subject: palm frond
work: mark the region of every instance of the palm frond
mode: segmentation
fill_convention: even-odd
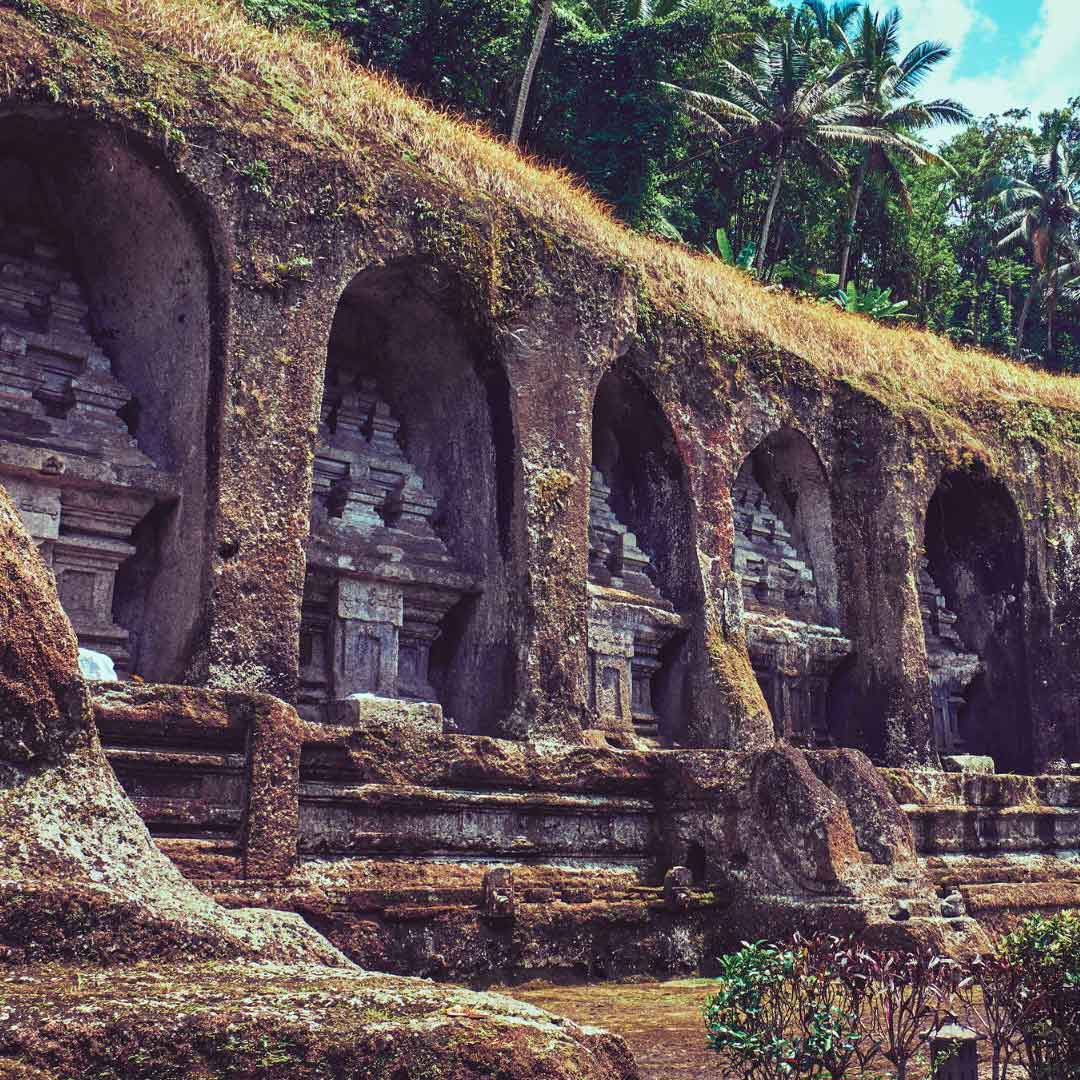
[[[665,90],[680,98],[688,109],[709,117],[716,122],[716,115],[750,124],[758,123],[759,117],[737,102],[701,91],[690,89],[666,82],[660,82],[659,85]]]
[[[901,95],[910,95],[923,83],[934,67],[951,55],[952,48],[941,41],[925,40],[913,47],[897,65],[902,74],[895,86],[896,92]]]

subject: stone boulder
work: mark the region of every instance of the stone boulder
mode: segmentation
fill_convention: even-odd
[[[229,956],[336,964],[346,963],[341,954],[296,916],[260,911],[226,912],[187,882],[157,848],[103,756],[93,724],[90,695],[79,670],[77,641],[60,604],[52,574],[41,560],[6,493],[0,490],[0,823],[0,964],[52,960],[115,961],[170,956],[219,958]]]
[[[0,762],[24,765],[35,761],[54,762],[73,749],[89,744],[92,725],[89,700],[78,668],[76,639],[59,603],[55,584],[6,494],[0,494]]]

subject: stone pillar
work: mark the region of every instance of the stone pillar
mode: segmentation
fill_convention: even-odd
[[[357,693],[368,693],[390,698],[397,696],[398,684],[399,637],[403,621],[403,599],[400,589],[372,582],[343,579],[338,582],[336,614],[332,627],[333,651],[333,698],[343,699]]]
[[[218,432],[219,461],[217,498],[211,512],[212,559],[203,661],[194,674],[211,686],[266,691],[290,701],[295,700],[298,675],[300,609],[305,571],[304,545],[308,534],[312,483],[312,454],[321,399],[329,330],[337,297],[330,288],[315,292],[314,283],[300,296],[298,285],[276,290],[236,287],[230,317],[233,335],[227,346]]]
[[[518,594],[516,622],[516,705],[509,722],[510,733],[521,738],[580,742],[587,715],[587,577],[591,397],[575,326],[544,323],[525,328],[506,339],[516,434],[514,552]]]
[[[847,722],[836,734],[841,745],[863,749],[874,758],[896,766],[938,762],[933,745],[932,710],[917,573],[922,552],[922,516],[933,484],[912,465],[908,447],[899,444],[875,411],[850,403],[837,405],[839,426],[859,432],[859,444],[852,444],[850,457],[835,460],[834,523],[845,630],[852,643],[853,659],[840,684],[833,687],[832,715]],[[876,449],[871,457],[862,452],[867,445]]]
[[[247,801],[243,833],[243,865],[245,878],[276,879],[287,877],[296,864],[299,838],[299,777],[303,729],[295,710],[272,697],[260,697],[254,701],[249,737],[246,794]]]

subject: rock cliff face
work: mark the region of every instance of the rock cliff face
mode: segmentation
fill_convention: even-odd
[[[959,787],[938,771],[942,753],[1005,772],[1061,771],[1080,758],[1079,392],[1077,386],[763,291],[733,272],[628,234],[563,182],[354,69],[325,41],[264,33],[210,0],[0,0],[0,473],[79,634],[139,679],[86,689],[74,670],[75,642],[52,580],[4,502],[0,694],[0,945],[7,960],[346,962],[438,976],[691,970],[740,937],[810,925],[969,949],[982,939],[952,890],[1004,922],[1026,883],[1067,899],[1080,798],[1074,783],[999,778]],[[596,1076],[625,1068],[614,1049],[571,1033]],[[41,1013],[26,995],[18,1054],[46,1062],[27,1034]],[[527,1022],[536,1054],[551,1028]],[[239,987],[260,999],[272,972]],[[211,985],[221,970],[202,966],[190,979]]]
[[[326,1076],[327,1063],[354,1076],[411,1075],[437,1061],[456,1077],[483,1076],[500,1069],[505,1076],[627,1080],[637,1073],[619,1041],[496,997],[438,991],[416,981],[366,976],[297,916],[266,910],[226,911],[195,889],[157,848],[103,756],[92,718],[89,692],[78,672],[75,636],[60,607],[54,582],[6,496],[0,489],[0,886],[0,1075],[56,1078],[104,1073],[115,1076],[194,1075],[206,1068],[281,1077]]]

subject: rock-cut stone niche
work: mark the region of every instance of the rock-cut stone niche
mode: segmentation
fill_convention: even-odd
[[[967,754],[990,757],[1000,771],[1025,772],[1033,767],[1033,738],[1024,624],[1025,556],[1022,527],[1016,506],[1004,484],[981,469],[948,471],[943,475],[927,507],[924,535],[925,551],[919,581],[937,749],[945,754]]]
[[[755,674],[773,717],[776,735],[804,745],[832,745],[828,717],[828,694],[831,678],[853,647],[837,626],[836,578],[828,494],[816,454],[803,436],[785,430],[764,441],[745,461],[732,488],[734,531],[733,566],[741,582],[747,643]]]
[[[983,663],[980,657],[966,648],[956,628],[958,616],[949,609],[944,595],[931,575],[928,559],[924,556],[920,561],[918,580],[920,603],[931,685],[935,745],[940,752],[951,755],[968,753],[975,744],[973,728],[967,697],[972,682],[983,670]]]
[[[110,358],[92,334],[88,300],[75,272],[57,242],[39,224],[13,219],[0,210],[0,478],[21,513],[22,519],[56,577],[60,599],[82,646],[111,656],[121,677],[131,670],[132,648],[129,629],[114,619],[117,573],[136,552],[132,533],[155,507],[176,500],[178,484],[140,449],[123,418],[131,406],[132,394],[114,375]]]
[[[471,322],[463,284],[424,260],[409,258],[362,269],[343,290],[330,328],[321,419],[315,450],[308,570],[302,610],[300,706],[310,715],[356,718],[362,706],[324,706],[358,694],[438,705],[409,715],[424,715],[460,734],[504,735],[515,704],[517,658],[513,598],[518,582],[512,540],[515,440],[508,380],[484,333]]]
[[[683,478],[674,445],[661,411],[645,390],[626,374],[610,373],[600,382],[594,408],[589,524],[588,698],[592,727],[611,733],[634,733],[647,739],[674,737],[684,706],[681,690],[682,650],[689,622],[677,608],[688,606],[689,583],[682,564],[689,533]]]
[[[476,581],[463,571],[431,524],[438,505],[401,447],[398,424],[372,378],[334,366],[328,374],[314,465],[312,527],[302,614],[301,645],[301,705],[308,709],[361,694],[435,703],[439,696],[429,680],[430,655],[446,615],[463,596],[476,592]]]

